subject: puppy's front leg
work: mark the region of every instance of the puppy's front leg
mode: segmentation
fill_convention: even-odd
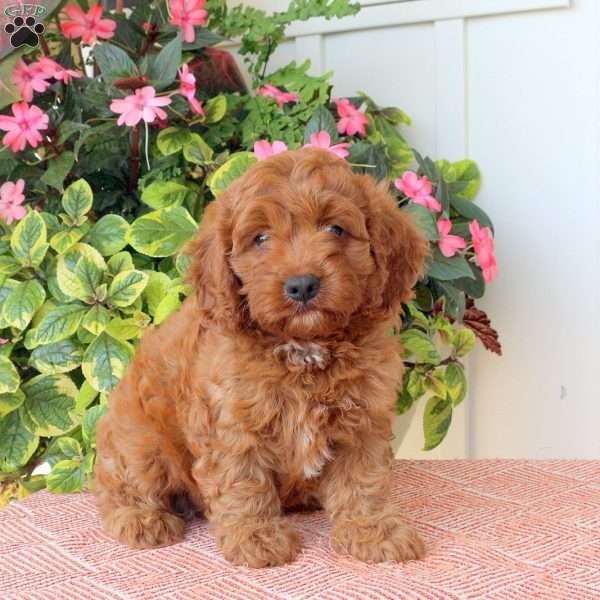
[[[194,467],[193,473],[202,491],[207,507],[207,516],[225,558],[235,564],[258,568],[279,565],[293,561],[299,550],[299,537],[282,515],[279,496],[271,472],[259,464],[259,459],[254,450],[247,450],[241,454],[219,452],[210,457],[210,467],[206,461],[199,460]]]
[[[360,448],[336,448],[336,459],[328,465],[322,479],[320,492],[322,504],[332,522],[332,541],[335,549],[343,553],[349,553],[360,560],[368,562],[405,561],[423,557],[425,551],[423,543],[414,528],[406,524],[389,500],[392,460],[391,449],[386,441],[378,439],[363,440]]]

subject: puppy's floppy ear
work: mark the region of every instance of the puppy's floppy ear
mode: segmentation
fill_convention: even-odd
[[[371,251],[376,264],[376,271],[371,277],[370,286],[371,296],[369,310],[386,312],[397,311],[401,303],[407,302],[413,297],[412,288],[423,272],[425,260],[429,252],[429,245],[408,213],[399,209],[396,201],[388,190],[388,183],[384,181],[378,183],[369,175],[356,176],[358,184],[367,200],[367,224],[371,245]]]
[[[231,219],[231,192],[227,191],[209,205],[204,212],[199,235],[186,246],[185,253],[191,257],[192,261],[188,270],[187,277],[194,289],[198,308],[207,320],[218,321],[229,327],[240,327],[243,321],[239,281],[229,265],[229,258],[232,246],[231,233],[232,226]]]

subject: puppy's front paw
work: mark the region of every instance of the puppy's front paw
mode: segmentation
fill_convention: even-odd
[[[280,565],[291,562],[295,559],[300,548],[298,535],[283,518],[279,517],[267,521],[249,520],[234,526],[218,529],[217,537],[225,558],[234,564],[256,568]]]
[[[185,525],[183,520],[175,515],[166,511],[144,506],[122,506],[113,510],[105,520],[105,527],[110,534],[118,540],[134,548],[146,548],[170,545],[183,540]]]
[[[379,517],[357,517],[340,520],[334,524],[332,532],[332,540],[334,548],[340,553],[347,553],[364,562],[377,562],[392,561],[401,562],[423,558],[425,551],[424,544],[414,528],[406,524],[401,518],[394,515],[383,515]]]

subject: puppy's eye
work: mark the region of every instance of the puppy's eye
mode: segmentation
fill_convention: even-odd
[[[332,233],[339,237],[343,236],[345,232],[343,228],[338,225],[334,224],[333,225],[329,225],[325,227],[325,231]]]
[[[256,236],[254,240],[256,246],[259,247],[267,241],[269,240],[269,235],[267,234],[261,233]]]

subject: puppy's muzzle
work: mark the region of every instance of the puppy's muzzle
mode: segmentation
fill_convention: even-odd
[[[320,279],[316,276],[312,274],[303,274],[305,275],[296,276],[289,278],[284,284],[284,291],[287,296],[294,301],[301,302],[305,304],[318,295],[320,287]]]

